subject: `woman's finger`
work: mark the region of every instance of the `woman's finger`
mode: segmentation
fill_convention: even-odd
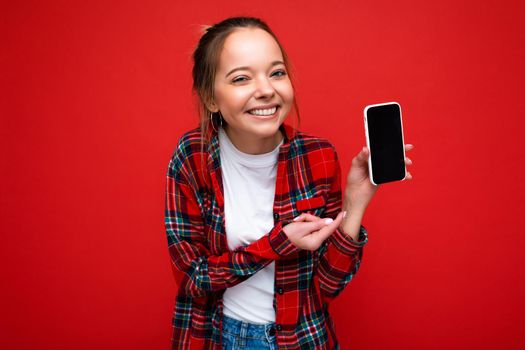
[[[411,176],[410,172],[407,171],[406,175],[406,179],[408,180],[412,180],[412,174]]]
[[[340,224],[343,218],[344,212],[340,212],[336,218],[335,220],[321,228],[317,231],[312,233],[310,237],[310,238],[318,243],[320,243],[327,239],[335,230]]]
[[[411,144],[405,144],[405,151],[409,151],[413,149],[415,147]]]
[[[297,222],[304,221],[305,217],[304,213],[301,214],[293,219],[294,222]]]
[[[301,213],[300,215],[293,219],[294,222],[298,222],[296,221],[303,222],[314,222],[320,220],[321,220],[321,218],[311,214],[307,213]]]
[[[303,235],[303,237],[309,237],[309,239],[313,239],[312,234],[322,229],[332,223],[335,220],[333,220],[329,218],[326,219],[319,220],[312,222],[306,222],[302,225],[307,225]]]
[[[411,159],[407,157],[405,157],[405,164],[408,165],[412,165],[412,163],[413,163]]]
[[[319,220],[322,219],[318,217],[308,213],[304,212],[305,213],[302,213],[298,216],[293,219],[294,222],[314,222]]]

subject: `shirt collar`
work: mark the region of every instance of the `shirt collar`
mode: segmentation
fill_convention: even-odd
[[[212,162],[217,164],[213,164],[213,170],[221,164],[218,164],[219,153],[219,144],[218,131],[210,126],[207,131],[206,138],[208,141],[208,163]],[[296,129],[288,124],[282,123],[279,128],[283,135],[284,136],[283,143],[280,148],[280,152],[279,159],[281,159],[281,153],[288,150],[291,141],[297,133]]]
[[[208,153],[207,166],[211,176],[211,180],[216,191],[218,203],[222,206],[224,202],[223,191],[222,172],[220,168],[220,155],[218,131],[214,129],[210,126],[206,134],[206,139],[208,142]],[[291,142],[297,133],[296,129],[288,124],[282,123],[279,128],[284,136],[282,145],[279,147],[278,162],[286,161]]]

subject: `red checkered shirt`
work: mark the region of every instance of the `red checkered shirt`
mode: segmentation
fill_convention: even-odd
[[[279,349],[340,349],[328,306],[350,281],[359,269],[364,247],[368,240],[366,229],[362,225],[357,242],[338,228],[316,251],[301,250],[286,237],[283,227],[303,211],[317,216],[335,218],[342,208],[341,170],[336,150],[329,141],[297,130],[283,123],[280,128],[285,138],[279,150],[274,202],[273,206],[274,226],[266,236],[230,252],[226,243],[223,188],[218,135],[211,127],[203,142],[199,127],[182,134],[168,167],[165,208],[165,222],[169,253],[177,289],[172,321],[172,349],[221,349],[222,319],[223,311],[222,296],[226,288],[239,284],[275,260],[275,289],[273,305],[276,313],[276,337]]]

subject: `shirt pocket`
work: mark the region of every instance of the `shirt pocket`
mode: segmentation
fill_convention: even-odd
[[[320,216],[324,213],[325,209],[325,205],[326,201],[324,195],[318,195],[310,198],[306,198],[295,201],[296,216],[304,212],[306,212],[316,216]]]

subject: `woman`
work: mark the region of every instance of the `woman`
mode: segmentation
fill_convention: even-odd
[[[341,202],[341,170],[335,147],[326,140],[301,132],[283,122],[295,103],[287,56],[275,35],[265,23],[255,18],[238,17],[227,19],[207,29],[194,52],[194,89],[199,98],[201,119],[200,126],[183,134],[168,166],[165,221],[170,255],[177,288],[177,294],[173,317],[173,349],[337,349],[339,345],[328,309],[331,300],[341,292],[358,270],[368,233],[360,223],[366,208],[378,188],[369,181],[366,147],[353,159],[343,206]]]

